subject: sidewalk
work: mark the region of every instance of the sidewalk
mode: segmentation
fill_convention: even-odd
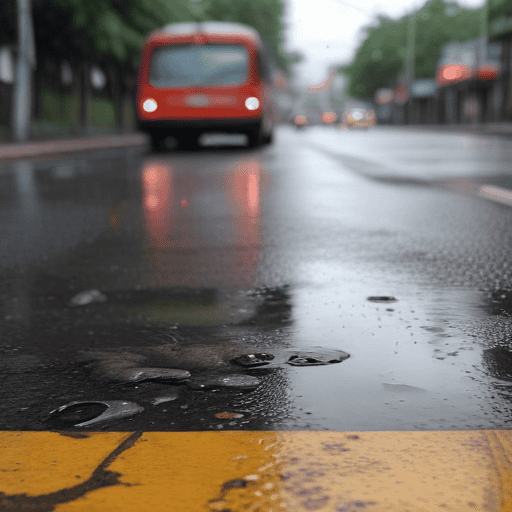
[[[486,135],[512,137],[512,122],[504,122],[496,123],[467,124],[434,125],[433,124],[423,125],[391,125],[397,128],[403,128],[423,130],[450,132],[471,133],[477,135]]]
[[[141,146],[147,144],[148,139],[144,134],[138,133],[121,135],[113,135],[86,137],[70,139],[63,139],[39,141],[31,141],[23,143],[0,143],[0,160],[9,160],[29,158],[36,158],[45,156],[65,154],[73,152],[77,152],[133,146]]]
[[[37,158],[46,156],[67,154],[67,153],[145,145],[149,142],[147,136],[141,133],[133,133],[121,135],[109,135],[95,136],[48,140],[39,140],[22,143],[0,143],[0,160],[11,160],[29,158]],[[486,135],[512,137],[512,123],[494,123],[447,125],[385,125],[385,129],[410,129],[449,132],[470,133],[477,135]]]

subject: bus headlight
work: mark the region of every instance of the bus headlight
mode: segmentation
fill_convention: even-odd
[[[142,106],[145,112],[154,112],[157,108],[157,104],[155,100],[151,98],[149,98],[144,101]]]
[[[250,97],[246,99],[245,104],[246,108],[249,110],[254,110],[258,109],[259,105],[259,100],[255,97]]]

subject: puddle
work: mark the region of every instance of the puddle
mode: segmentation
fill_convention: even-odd
[[[210,376],[206,375],[191,378],[187,383],[189,388],[195,390],[205,390],[215,388],[223,388],[247,391],[253,390],[259,386],[261,382],[257,377],[237,374],[230,374],[228,375],[212,375]]]
[[[489,349],[483,351],[482,358],[485,366],[490,375],[500,380],[512,382],[512,352],[506,348],[500,347]]]
[[[174,287],[133,289],[108,293],[108,306],[114,314],[152,322],[196,326],[213,326],[238,323],[247,320],[254,312],[253,304],[257,300],[253,298],[248,298],[247,294],[221,292],[217,287],[196,287],[178,286]]]
[[[341,350],[327,349],[319,347],[315,347],[310,350],[303,350],[290,356],[286,363],[293,366],[320,366],[340,363],[350,357],[350,354]]]
[[[260,301],[256,308],[255,314],[250,318],[240,323],[240,325],[259,325],[263,326],[268,325],[272,326],[276,324],[283,325],[291,322],[291,316],[292,308],[290,290],[288,285],[271,288],[262,288],[255,291],[252,295]]]
[[[190,373],[184,369],[149,367],[139,366],[136,364],[146,358],[143,355],[124,352],[119,354],[113,353],[90,353],[82,356],[82,361],[93,361],[87,363],[86,368],[90,370],[93,377],[98,380],[104,380],[113,382],[130,383],[134,383],[148,381],[163,381],[182,382],[190,377]]]
[[[493,293],[487,302],[485,306],[488,311],[492,314],[501,316],[505,315],[508,316],[512,316],[512,291],[508,290],[498,290]]]
[[[152,404],[156,406],[157,405],[173,401],[177,399],[179,395],[179,389],[177,388],[173,390],[172,391],[172,392],[167,394],[164,396],[157,397],[152,400],[151,401]]]
[[[242,355],[232,359],[232,362],[241,366],[250,368],[263,366],[268,365],[270,360],[271,362],[274,358],[274,355],[270,354],[261,353],[252,354]]]
[[[390,277],[355,271],[331,261],[320,261],[296,269],[298,274],[308,276],[308,282],[292,288],[293,322],[290,326],[291,345],[296,347],[297,353],[310,348],[314,341],[325,348],[345,351],[351,356],[340,365],[321,365],[308,368],[291,367],[287,375],[295,419],[281,423],[300,429],[369,430],[468,429],[503,424],[504,413],[497,416],[488,397],[489,382],[474,370],[482,367],[482,349],[469,326],[486,317],[481,308],[481,293],[462,289],[436,289],[405,284],[400,276],[392,283]],[[505,364],[508,356],[492,362],[494,376],[512,380],[512,365]],[[371,294],[377,289],[391,289],[401,299],[393,303],[392,312],[387,300],[379,302],[384,295]],[[367,300],[377,296],[377,301]],[[325,276],[330,276],[328,285]],[[488,352],[487,359],[493,359]]]
[[[53,411],[46,420],[46,422],[50,428],[67,428],[75,426],[77,424],[91,420],[103,414],[108,408],[106,404],[94,402],[96,403],[82,403],[68,406],[64,406],[59,410]]]
[[[368,301],[378,303],[391,303],[398,302],[396,298],[392,296],[370,296],[366,298]]]
[[[230,319],[228,310],[220,303],[218,290],[214,288],[196,288],[176,287],[172,288],[134,290],[116,295],[116,299],[127,306],[130,313],[144,318],[150,321],[159,322],[176,323],[188,325],[217,325],[228,322]]]
[[[382,383],[383,387],[388,390],[394,392],[423,392],[428,390],[421,388],[405,384],[393,383]]]
[[[65,405],[49,413],[48,417],[43,421],[51,428],[58,429],[76,427],[74,428],[92,427],[96,427],[117,422],[135,415],[143,411],[145,409],[134,403],[126,401],[91,401],[89,402],[73,402]]]
[[[74,307],[78,307],[88,305],[92,303],[99,302],[103,302],[107,301],[107,297],[97,289],[83,291],[77,294],[70,300],[69,305]]]

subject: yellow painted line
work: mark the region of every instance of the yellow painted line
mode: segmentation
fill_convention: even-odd
[[[79,434],[72,437],[54,432],[0,432],[0,511],[37,510],[62,512],[81,511],[221,512],[334,511],[340,512],[373,511],[429,512],[434,511],[512,511],[512,433],[507,431],[383,432],[230,432],[127,433],[101,433]]]
[[[512,191],[499,187],[486,185],[479,187],[478,191],[478,195],[485,198],[508,206],[512,206]]]

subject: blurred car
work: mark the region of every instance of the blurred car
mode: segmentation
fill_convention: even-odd
[[[337,119],[337,115],[333,112],[331,111],[327,111],[322,113],[322,123],[324,124],[328,124],[328,125],[336,123]]]
[[[376,117],[374,111],[370,109],[354,108],[348,110],[344,112],[343,120],[344,124],[348,127],[367,128],[376,124]]]
[[[294,125],[298,128],[302,128],[308,124],[308,117],[302,114],[298,114],[300,115],[296,115],[293,120]]]

